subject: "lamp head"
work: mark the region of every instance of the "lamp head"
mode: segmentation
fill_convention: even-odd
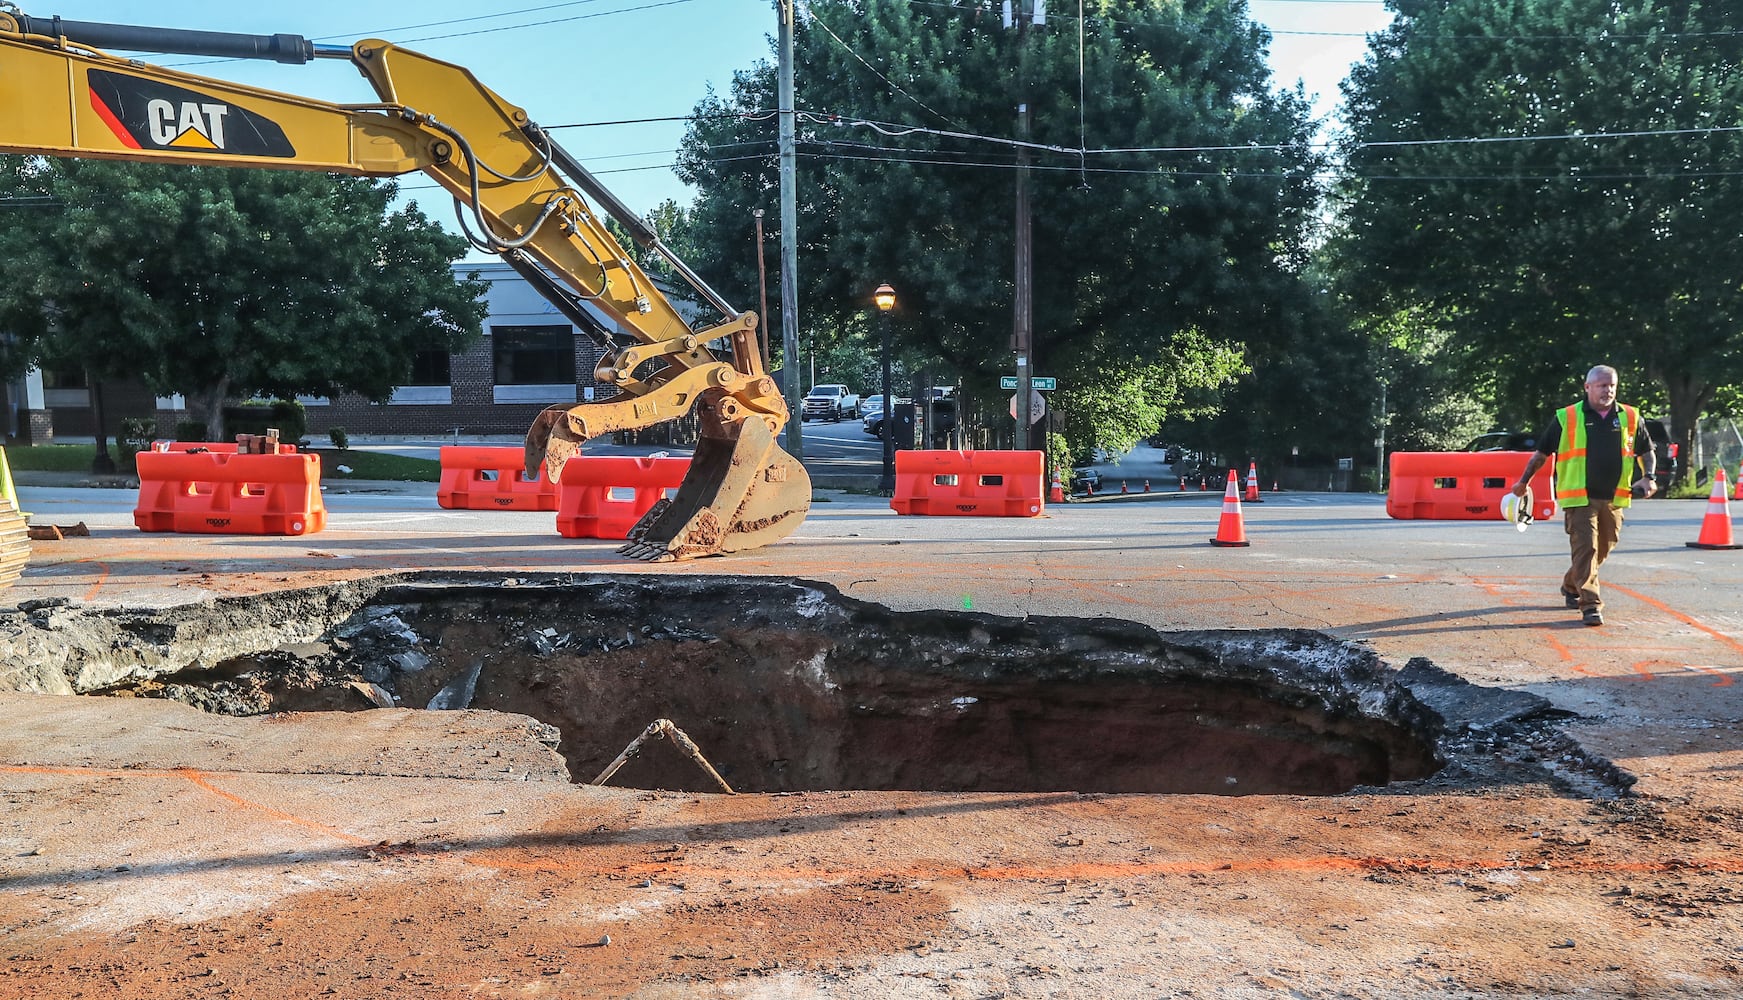
[[[887,313],[894,308],[896,301],[896,292],[888,283],[883,283],[874,291],[874,300],[879,310]]]

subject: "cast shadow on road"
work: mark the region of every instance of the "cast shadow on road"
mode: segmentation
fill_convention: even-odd
[[[1586,627],[1581,620],[1565,610],[1535,609],[1511,605],[1501,605],[1483,608],[1438,612],[1327,628],[1322,630],[1341,638],[1355,639],[1530,629],[1582,630]],[[1526,620],[1495,620],[1501,616],[1513,616],[1530,615]]]
[[[878,820],[979,813],[1001,810],[1044,808],[1099,797],[1068,793],[1027,793],[1006,797],[829,813],[773,813],[757,818],[698,825],[689,824],[601,830],[597,825],[569,832],[547,830],[489,837],[449,838],[433,836],[417,841],[360,845],[336,845],[316,849],[235,855],[191,861],[182,859],[115,866],[68,868],[0,879],[0,890],[58,887],[73,882],[104,882],[247,869],[274,869],[291,876],[288,865],[341,863],[397,854],[434,855],[455,851],[582,849],[608,846],[737,843],[795,835],[809,835]],[[756,795],[771,805],[781,800]]]

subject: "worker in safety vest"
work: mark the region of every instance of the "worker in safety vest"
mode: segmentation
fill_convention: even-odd
[[[1553,454],[1555,499],[1563,511],[1572,554],[1571,565],[1562,582],[1561,592],[1567,607],[1580,609],[1585,626],[1603,625],[1599,569],[1619,540],[1625,511],[1633,496],[1648,497],[1656,491],[1654,449],[1636,407],[1617,403],[1617,371],[1601,364],[1587,373],[1584,401],[1561,408],[1538,438],[1537,452],[1533,454],[1511,492],[1523,498],[1530,480]],[[1634,479],[1638,460],[1640,476]]]

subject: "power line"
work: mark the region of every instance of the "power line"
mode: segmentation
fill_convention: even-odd
[[[1446,40],[1483,41],[1547,40],[1563,40],[1591,42],[1617,40],[1673,40],[1685,38],[1728,38],[1743,35],[1743,31],[1733,29],[1708,32],[1617,33],[1566,35],[1420,35],[1416,37]],[[1342,32],[1275,29],[1263,25],[1271,34],[1301,37],[1367,38],[1371,32]],[[1374,6],[1383,4],[1383,0],[1251,0],[1257,2],[1286,4],[1361,5]],[[931,0],[908,0],[912,5],[936,7],[961,11],[986,10],[977,6]],[[1128,27],[1143,27],[1141,22],[1111,18],[1093,17],[1088,19]],[[1064,21],[1076,20],[1069,13],[1056,13],[1049,16]]]
[[[572,22],[620,14],[637,12],[695,2],[695,0],[662,0],[642,5],[562,18],[460,32],[404,40],[405,44],[454,38],[531,27],[539,27]]]
[[[1276,180],[1313,178],[1324,181],[1357,180],[1380,182],[1473,182],[1506,183],[1563,181],[1581,183],[1657,181],[1740,177],[1743,170],[1676,170],[1598,173],[1578,170],[1534,173],[1378,173],[1325,168],[1308,171],[1270,170],[1184,169],[1161,166],[1139,167],[1084,167],[1069,164],[1051,165],[1029,163],[1031,170],[1059,173],[1082,172],[1101,175],[1127,175],[1222,179],[1261,179]],[[866,149],[866,154],[803,149],[798,155],[811,161],[834,160],[925,166],[944,166],[977,169],[1013,170],[1022,165],[1015,161],[971,160],[917,156],[868,155],[880,147],[850,147]],[[676,164],[664,163],[596,170],[598,176],[674,168]],[[709,164],[766,161],[772,153],[707,158]],[[439,184],[400,184],[400,191],[436,190]]]
[[[395,40],[394,44],[408,44],[472,36],[531,27],[540,27],[621,14],[637,12],[695,2],[695,0],[661,0],[641,5],[567,17],[482,28],[466,31]],[[432,22],[427,25],[433,27],[489,18],[576,5],[572,3],[531,8],[494,15],[487,15]],[[162,64],[169,68],[177,68],[245,61],[231,58],[198,60]],[[372,32],[355,35],[328,35],[321,38],[352,38],[391,33],[395,28],[382,32]],[[599,2],[597,0],[577,0],[577,3]]]
[[[1171,146],[1081,149],[1051,144],[1031,143],[999,136],[942,130],[870,120],[830,116],[810,118],[816,124],[830,124],[847,127],[865,127],[891,138],[914,134],[923,134],[1070,155],[1103,155],[1145,153],[1184,153],[1277,151],[1307,148],[1352,150],[1437,145],[1458,145],[1612,139],[1743,132],[1743,126],[1716,126],[1680,129],[1635,130],[1615,132],[1445,138],[1413,140],[1385,140],[1346,144],[1329,141],[1310,141],[1273,144],[1237,144],[1194,146]]]
[[[1278,152],[1312,149],[1341,151],[1350,153],[1373,149],[1392,149],[1452,145],[1512,144],[1534,142],[1565,142],[1743,133],[1743,126],[1716,126],[1676,129],[1650,129],[1609,132],[1560,133],[1516,136],[1457,137],[1402,140],[1379,140],[1346,144],[1333,141],[1304,141],[1299,143],[1195,145],[1085,149],[1038,143],[1028,143],[1003,137],[849,118],[833,113],[803,111],[798,114],[810,124],[844,127],[867,127],[881,135],[893,138],[914,134],[982,142],[1009,148],[1025,147],[1036,151],[1074,157],[1095,156]],[[767,120],[773,112],[754,111],[703,116],[671,116],[663,118],[567,124],[548,127],[554,129],[641,123],[645,121],[684,121],[705,118],[738,118],[749,121]],[[705,150],[755,146],[774,142],[773,138],[727,143],[704,144]],[[844,143],[840,140],[802,140],[810,144],[842,144],[883,151],[912,151],[897,147],[884,147]],[[637,153],[609,154],[589,159],[614,159],[674,152],[670,150],[649,150]],[[937,155],[948,151],[932,150]]]
[[[451,19],[359,32],[353,32],[316,36],[314,40],[352,39],[366,37],[382,37],[403,31],[410,31],[505,17],[597,3],[604,0],[569,0],[565,2]]]

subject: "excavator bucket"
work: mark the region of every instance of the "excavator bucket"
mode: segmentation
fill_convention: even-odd
[[[737,423],[737,438],[702,436],[694,453],[690,469],[675,496],[657,503],[629,532],[627,544],[618,550],[622,555],[645,561],[668,561],[739,552],[768,545],[793,533],[805,519],[811,500],[810,476],[799,462],[778,446],[764,421],[753,416]]]
[[[699,402],[700,436],[688,472],[674,497],[660,500],[633,526],[620,553],[646,562],[672,561],[744,551],[768,545],[793,533],[805,519],[811,500],[810,478],[802,465],[778,445],[765,418],[755,415],[730,421],[719,419],[722,409],[737,410],[728,401],[705,398]],[[563,463],[579,452],[583,441],[603,431],[569,408],[553,407],[540,414],[527,434],[526,449],[529,470],[544,464],[551,481],[559,480]]]

